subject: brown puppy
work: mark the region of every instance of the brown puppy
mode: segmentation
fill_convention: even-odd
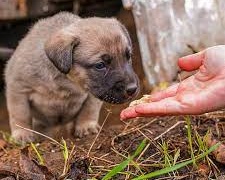
[[[116,19],[110,18],[90,18],[82,19],[75,15],[64,12],[40,21],[33,27],[25,38],[20,43],[7,65],[5,72],[7,104],[9,114],[12,136],[19,141],[26,142],[34,141],[35,137],[33,133],[24,130],[16,126],[17,124],[26,128],[34,129],[38,131],[45,132],[48,127],[54,126],[60,123],[74,122],[75,134],[79,136],[86,135],[91,132],[96,133],[99,127],[98,122],[99,112],[102,104],[102,100],[111,103],[123,103],[129,100],[137,94],[139,87],[138,79],[132,68],[131,57],[131,42],[127,30]]]

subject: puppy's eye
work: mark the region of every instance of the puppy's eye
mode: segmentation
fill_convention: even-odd
[[[130,60],[131,56],[131,52],[127,49],[125,52],[125,57],[126,55],[127,60]]]
[[[95,68],[98,70],[102,70],[106,68],[106,67],[104,62],[100,62],[95,64]]]

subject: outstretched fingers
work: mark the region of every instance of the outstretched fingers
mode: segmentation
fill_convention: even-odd
[[[123,110],[120,114],[120,119],[123,120],[137,117],[141,117],[141,114],[137,113],[135,110],[135,106],[131,107],[129,107]]]
[[[175,115],[182,114],[182,106],[179,102],[174,99],[176,98],[170,97],[172,98],[167,98],[160,101],[155,102],[145,103],[133,107],[129,107],[123,110],[120,115],[122,121],[123,120],[138,117],[152,116],[165,115]]]
[[[155,92],[157,93],[152,94],[150,100],[154,102],[157,101],[159,101],[165,98],[171,97],[176,95],[178,87],[179,87],[179,83],[175,84],[171,86],[166,89],[159,92]]]
[[[146,103],[138,105],[135,107],[135,111],[136,113],[141,115],[142,114],[153,116],[160,115],[177,115],[182,114],[182,104],[173,97],[168,97],[170,98],[163,99],[160,101],[150,103]]]
[[[196,70],[201,66],[203,61],[205,57],[205,51],[203,51],[193,54],[180,58],[179,57],[178,63],[179,67],[184,70],[187,71],[192,71]]]

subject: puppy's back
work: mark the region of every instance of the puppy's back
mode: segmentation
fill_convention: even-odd
[[[14,53],[6,65],[5,74],[6,83],[7,82],[13,81],[16,77],[22,79],[25,77],[32,77],[33,74],[37,75],[38,74],[46,69],[50,69],[53,67],[50,61],[48,60],[44,50],[44,45],[50,36],[50,35],[59,30],[75,22],[79,17],[71,13],[65,12],[61,12],[51,17],[39,20],[30,30],[26,36],[21,40]],[[48,71],[50,70],[45,70]]]

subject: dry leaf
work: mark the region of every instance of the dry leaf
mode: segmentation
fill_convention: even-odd
[[[39,165],[36,161],[32,160],[29,156],[29,151],[28,147],[26,147],[21,150],[20,161],[20,167],[21,171],[28,175],[33,179],[40,180],[53,180],[55,179],[54,175],[50,172],[46,166]]]
[[[222,143],[221,143],[218,148],[214,151],[212,153],[214,156],[217,162],[219,162],[223,164],[225,164],[225,145]],[[206,137],[205,142],[206,140],[206,145],[209,147],[211,147],[218,143],[219,141],[217,139],[213,138],[212,133],[211,133]]]

